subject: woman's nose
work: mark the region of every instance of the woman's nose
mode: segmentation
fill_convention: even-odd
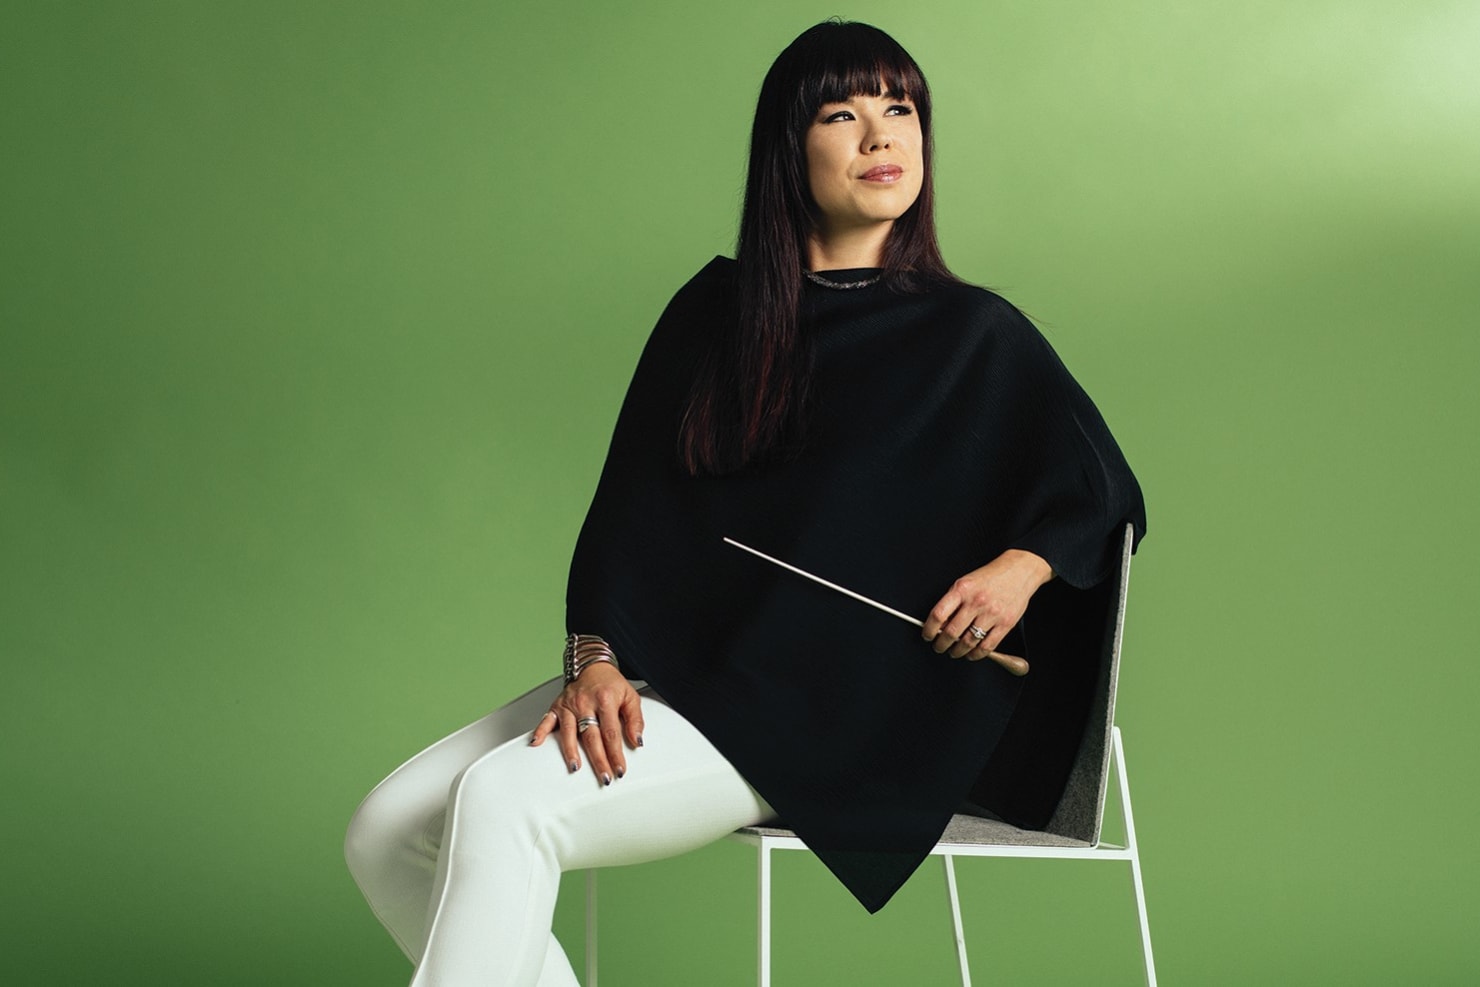
[[[893,140],[891,130],[886,123],[880,121],[866,134],[863,143],[865,149],[870,152],[874,152],[890,148]]]

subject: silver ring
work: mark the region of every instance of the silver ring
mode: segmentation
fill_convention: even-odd
[[[595,717],[584,717],[577,720],[578,733],[582,733],[587,728],[591,726],[595,726],[599,724],[599,720]]]
[[[980,628],[973,624],[967,628],[967,632],[971,634],[978,642],[984,640],[988,633],[987,631]]]

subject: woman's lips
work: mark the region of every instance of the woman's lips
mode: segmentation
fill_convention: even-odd
[[[861,180],[877,182],[894,182],[902,176],[902,167],[891,164],[883,164],[869,169],[860,176]]]

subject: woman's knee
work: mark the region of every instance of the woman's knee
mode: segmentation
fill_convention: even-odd
[[[429,798],[418,790],[419,786],[398,783],[398,777],[393,775],[378,786],[361,802],[352,815],[345,834],[344,849],[346,861],[353,876],[363,886],[366,878],[375,874],[395,857],[408,854],[435,859],[436,846],[427,844],[429,839],[439,838],[443,800]]]
[[[363,884],[362,878],[387,851],[388,846],[393,843],[390,806],[386,805],[378,788],[362,801],[351,816],[344,839],[344,853],[347,864],[353,876]]]

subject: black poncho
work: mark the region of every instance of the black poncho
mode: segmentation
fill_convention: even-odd
[[[717,257],[676,294],[651,335],[623,404],[601,479],[574,552],[567,593],[567,630],[606,637],[631,678],[644,678],[719,749],[871,912],[881,908],[921,861],[965,798],[1023,827],[1042,827],[1055,808],[1082,732],[1109,597],[1095,588],[1111,570],[1126,521],[1145,531],[1140,489],[1099,414],[1036,329],[1009,302],[966,284],[903,295],[882,284],[846,292],[806,285],[802,329],[814,337],[816,368],[811,431],[801,457],[719,477],[689,477],[677,460],[677,429],[697,359],[713,327],[731,316],[735,262]],[[1019,680],[989,661],[971,663],[936,654],[914,627],[722,543],[726,535],[921,619],[956,579],[1012,548],[1028,549],[1050,562],[1058,578],[1035,594],[1026,617],[999,649],[1028,658],[1032,672]]]

